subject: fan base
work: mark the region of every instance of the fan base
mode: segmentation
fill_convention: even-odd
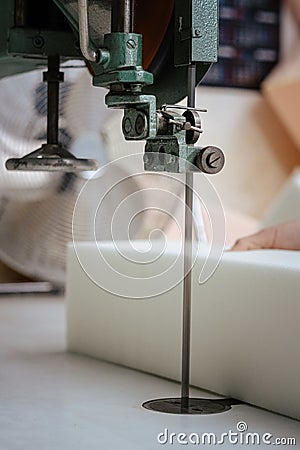
[[[80,159],[71,154],[66,148],[59,144],[47,144],[42,144],[42,147],[21,158],[12,158],[7,160],[5,165],[7,170],[30,171],[47,171],[66,172],[89,171],[97,170],[99,166],[97,161],[92,159]]]

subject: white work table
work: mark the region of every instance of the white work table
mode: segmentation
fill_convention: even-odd
[[[199,448],[199,445],[161,444],[157,443],[157,435],[167,428],[170,433],[215,433],[219,436],[229,430],[236,431],[237,423],[241,421],[247,423],[249,432],[270,433],[275,437],[295,437],[296,445],[284,445],[284,448],[300,448],[300,422],[247,405],[235,405],[231,411],[209,416],[179,416],[162,414],[142,409],[141,404],[146,400],[162,397],[177,396],[180,390],[178,384],[166,380],[95,360],[91,358],[65,352],[65,315],[63,299],[54,297],[24,297],[0,297],[0,450],[112,450],[116,449],[135,450],[166,448]],[[268,445],[235,445],[225,442],[220,448],[264,448]],[[193,396],[212,397],[209,393],[193,390]],[[219,446],[206,445],[207,448]]]

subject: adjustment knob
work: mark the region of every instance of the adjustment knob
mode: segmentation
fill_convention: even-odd
[[[207,174],[215,174],[221,171],[224,166],[225,162],[225,158],[223,152],[217,147],[209,146],[204,148],[200,149],[199,153],[196,158],[195,165],[203,172]]]

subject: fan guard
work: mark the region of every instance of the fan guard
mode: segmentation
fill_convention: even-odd
[[[51,281],[56,284],[63,284],[65,279],[65,267],[67,243],[72,240],[72,218],[74,206],[79,193],[90,174],[85,172],[82,176],[73,173],[13,172],[5,170],[5,161],[9,158],[18,158],[41,146],[46,141],[47,87],[42,81],[42,71],[35,71],[0,80],[0,143],[1,147],[0,206],[0,259],[12,268],[29,277]],[[90,75],[86,69],[77,67],[64,69],[66,81],[60,85],[60,120],[59,140],[78,157],[91,157],[97,159],[102,167],[107,157],[101,131],[108,113],[104,101],[105,89],[92,87]],[[94,239],[94,230],[86,228],[84,218],[94,210],[99,199],[99,193],[106,189],[111,177],[110,168],[91,181],[94,193],[82,210],[83,225],[78,239],[86,241]],[[125,191],[123,186],[114,193],[115,204],[104,204],[102,208],[103,219],[99,223],[97,233],[104,240],[110,239],[110,220],[117,203],[125,196],[139,189],[135,181],[128,179]],[[127,238],[127,228],[121,222],[119,236]],[[122,168],[115,165],[113,170],[126,174]]]

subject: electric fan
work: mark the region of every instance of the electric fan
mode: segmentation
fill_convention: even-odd
[[[72,218],[74,206],[78,196],[91,174],[32,172],[8,172],[5,168],[5,161],[12,157],[21,157],[39,147],[46,139],[47,89],[42,80],[42,71],[36,71],[0,80],[0,162],[0,259],[10,267],[29,277],[50,281],[61,286],[65,279],[65,264],[67,243],[72,240]],[[69,68],[61,66],[65,73],[65,82],[60,84],[60,110],[59,137],[62,144],[77,156],[92,157],[103,167],[107,158],[104,142],[101,135],[101,128],[108,114],[104,102],[105,89],[93,88],[89,74],[86,68],[75,67]],[[108,189],[113,176],[126,179],[126,183],[121,186],[115,186],[113,196],[101,205],[101,219],[97,223],[97,238],[105,240],[110,239],[110,223],[114,210],[121,201],[139,188],[135,180],[130,178],[121,166],[115,163],[112,167],[108,166],[106,170],[100,170],[89,182],[89,197],[77,215],[83,224],[76,237],[80,240],[94,240],[95,230],[85,225],[85,218],[97,209],[100,193]],[[122,239],[127,237],[127,226],[120,221],[117,236]],[[136,234],[142,220],[135,220]]]

